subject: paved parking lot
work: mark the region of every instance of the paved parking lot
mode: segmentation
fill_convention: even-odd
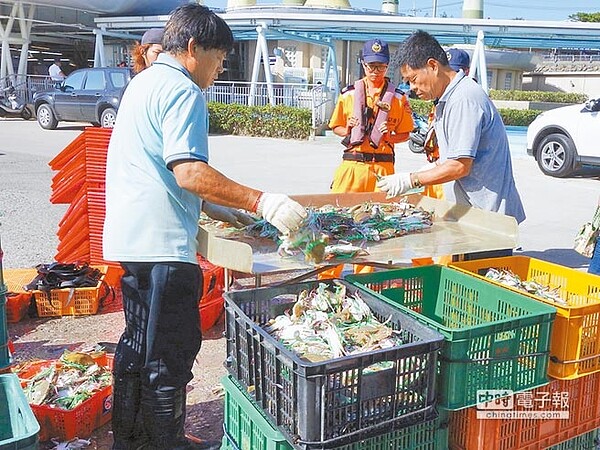
[[[82,131],[84,125],[64,125],[53,131],[42,130],[35,121],[10,120],[0,119],[0,233],[4,250],[6,267],[27,267],[52,260],[57,242],[55,234],[67,205],[51,205],[49,201],[52,172],[46,164]],[[231,136],[210,136],[211,163],[225,174],[238,181],[264,190],[295,194],[328,193],[333,171],[339,162],[342,148],[338,138],[332,136],[320,137],[310,141],[297,141]],[[600,192],[597,176],[588,175],[576,178],[560,179],[543,176],[533,159],[516,149],[513,156],[514,173],[525,207],[528,219],[519,227],[521,248],[524,254],[578,268],[585,268],[588,261],[572,250],[573,237],[579,226],[591,218]],[[425,164],[424,156],[411,153],[406,144],[400,144],[397,151],[397,170],[413,170]]]
[[[84,127],[71,125],[54,131],[44,131],[34,122],[0,120],[0,234],[4,251],[4,266],[8,268],[22,268],[52,261],[57,243],[56,232],[67,205],[52,205],[49,201],[53,173],[47,163],[81,132]],[[266,190],[294,194],[327,193],[333,172],[339,161],[342,148],[338,138],[326,137],[304,142],[229,136],[214,136],[210,138],[212,164],[233,179]],[[591,218],[599,194],[597,178],[553,179],[542,175],[534,161],[516,151],[513,163],[518,186],[524,201],[528,218],[520,228],[520,243],[525,254],[585,270],[588,260],[580,256],[571,249],[574,234],[581,223]],[[58,358],[64,349],[79,350],[99,342],[116,342],[124,326],[122,313],[117,304],[110,304],[94,316],[30,319],[9,325],[9,335],[15,344],[17,361]],[[205,334],[202,349],[193,368],[194,378],[188,387],[186,431],[207,439],[220,439],[222,435],[223,405],[218,393],[219,380],[226,372],[223,363],[226,353],[226,343],[223,334],[223,317]],[[424,164],[424,156],[411,153],[405,144],[398,147],[397,170],[414,170]],[[95,431],[91,437],[95,450],[109,450],[112,444],[111,425],[107,424]],[[39,448],[54,448],[50,445]]]

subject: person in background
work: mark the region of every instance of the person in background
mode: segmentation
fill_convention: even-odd
[[[427,170],[412,173],[403,172],[385,176],[377,183],[378,188],[393,196],[401,195],[412,188],[444,183],[445,200],[513,216],[519,224],[525,219],[525,212],[514,180],[507,134],[500,115],[486,93],[472,78],[465,76],[463,71],[456,72],[450,67],[446,53],[435,38],[424,31],[417,31],[402,43],[399,53],[401,74],[420,99],[436,101],[436,107],[433,127],[439,149],[439,163]],[[507,255],[510,251],[502,251],[497,254]]]
[[[390,57],[388,44],[380,39],[371,39],[364,43],[362,54],[362,64],[365,76],[342,90],[328,125],[336,135],[344,138],[342,142],[343,146],[342,162],[335,172],[331,189],[331,193],[364,192],[375,192],[377,177],[394,173],[394,147],[396,143],[406,141],[414,127],[411,110],[405,93],[397,88],[386,76]],[[340,277],[342,265],[334,270],[322,273],[322,277]],[[366,271],[371,268],[354,267],[359,271]]]
[[[446,53],[449,65],[456,73],[460,70],[463,70],[464,74],[468,76],[470,69],[470,57],[468,53],[464,50],[459,48],[452,47],[447,50]]]
[[[62,63],[60,58],[54,58],[54,60],[53,64],[49,67],[48,72],[48,73],[50,77],[53,81],[58,82],[63,81],[66,77],[61,67]]]
[[[141,41],[135,44],[132,50],[133,70],[136,75],[150,66],[157,58],[159,54],[163,52],[163,46],[162,42],[164,30],[162,29],[154,28],[146,31],[143,35]]]
[[[236,183],[209,165],[208,136],[208,112],[203,90],[209,87],[223,70],[223,61],[233,46],[233,34],[223,19],[207,8],[197,4],[188,4],[173,11],[165,27],[164,49],[153,65],[133,78],[123,96],[108,148],[106,172],[106,213],[103,236],[103,253],[106,260],[119,262],[124,272],[121,282],[126,327],[117,346],[114,359],[112,423],[114,440],[113,449],[182,450],[220,448],[220,442],[194,441],[185,437],[186,387],[193,377],[192,367],[202,341],[198,303],[202,295],[202,274],[197,261],[197,243],[198,221],[202,210],[212,218],[238,226],[252,223],[254,219],[236,208],[254,212],[286,234],[298,228],[307,215],[306,210],[286,195],[265,193]]]
[[[122,68],[126,68],[127,66],[127,65],[126,61],[120,61],[117,65],[117,67]]]

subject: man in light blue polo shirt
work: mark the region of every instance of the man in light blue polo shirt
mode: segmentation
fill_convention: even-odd
[[[437,101],[435,117],[433,124],[439,147],[440,158],[437,166],[421,172],[409,173],[399,173],[385,177],[378,183],[378,187],[392,196],[397,196],[415,187],[445,183],[446,200],[512,216],[520,223],[525,219],[524,209],[514,180],[507,134],[500,115],[483,89],[472,79],[466,76],[462,70],[456,72],[449,66],[446,53],[435,38],[423,31],[417,31],[403,42],[399,51],[401,75],[420,99]]]
[[[130,449],[178,450],[220,448],[220,442],[192,442],[184,437],[186,385],[192,378],[192,366],[201,344],[198,302],[201,296],[202,276],[196,257],[198,222],[201,209],[210,216],[237,225],[248,223],[250,217],[236,208],[258,213],[285,234],[299,227],[306,214],[305,208],[285,195],[263,193],[233,181],[208,165],[208,113],[202,90],[208,88],[223,70],[223,60],[233,46],[233,35],[225,22],[203,5],[190,4],[174,10],[164,29],[163,52],[155,63],[132,80],[123,97],[109,146],[106,173],[106,215],[103,240],[104,259],[119,262],[124,270],[121,284],[126,325],[115,354],[112,423],[114,439],[113,450]]]

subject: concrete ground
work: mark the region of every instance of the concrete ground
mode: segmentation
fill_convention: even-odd
[[[42,130],[36,122],[0,119],[0,228],[5,268],[25,268],[53,261],[57,243],[56,232],[67,205],[54,205],[49,202],[53,174],[47,163],[82,131],[83,125],[63,125],[55,131]],[[513,164],[516,181],[523,200],[528,218],[520,227],[520,244],[523,254],[584,270],[589,261],[572,250],[573,238],[580,225],[591,219],[599,194],[597,173],[566,179],[556,179],[542,175],[533,159],[525,155],[521,138],[513,139]],[[337,137],[320,137],[310,141],[295,141],[229,136],[210,136],[211,164],[233,179],[263,190],[293,194],[327,193],[334,169],[339,164],[342,148]],[[99,342],[116,342],[123,326],[122,313],[115,303],[94,316],[45,319],[27,319],[9,326],[9,334],[16,347],[15,360],[22,361],[32,358],[57,358],[65,348],[78,349]],[[194,368],[195,380],[189,385],[187,430],[208,439],[219,439],[222,434],[223,408],[218,392],[219,379],[226,373],[223,363],[226,354],[222,318],[208,334]],[[424,156],[412,154],[404,143],[397,148],[397,171],[416,170],[425,163]],[[108,450],[111,442],[110,424],[94,432],[94,448]]]
[[[42,130],[34,121],[0,120],[0,157],[2,161],[0,168],[0,232],[5,253],[5,267],[26,267],[52,259],[57,242],[55,235],[58,222],[67,208],[63,205],[51,205],[48,201],[51,191],[50,182],[52,173],[46,164],[68,144],[83,128],[78,125],[64,125],[53,131]],[[573,238],[580,225],[591,219],[600,191],[597,184],[599,174],[590,171],[574,178],[558,179],[543,175],[534,160],[525,154],[522,139],[516,137],[513,152],[513,168],[518,188],[524,203],[528,219],[520,226],[520,245],[524,254],[578,268],[585,268],[588,261],[572,250]],[[320,137],[310,141],[297,141],[231,136],[210,136],[211,164],[236,181],[267,191],[294,194],[327,193],[333,172],[340,160],[341,146],[338,138],[332,136]],[[399,144],[397,151],[397,171],[413,170],[425,164],[424,156],[411,153],[405,144]]]

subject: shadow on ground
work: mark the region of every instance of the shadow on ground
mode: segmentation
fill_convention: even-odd
[[[546,261],[577,269],[585,269],[586,271],[589,265],[590,259],[584,257],[572,249],[558,248],[553,248],[542,251],[527,251],[515,253],[517,255],[521,255]]]

